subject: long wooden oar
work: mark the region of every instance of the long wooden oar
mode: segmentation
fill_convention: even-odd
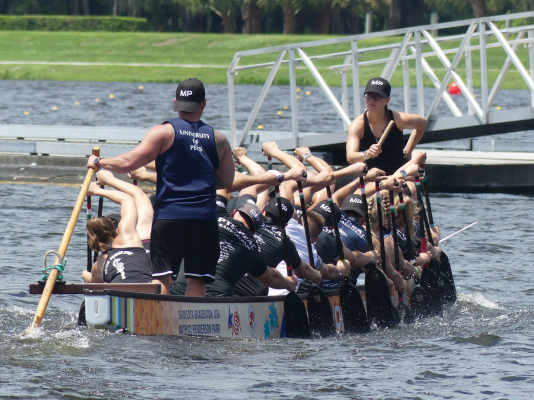
[[[379,184],[378,180],[375,182],[376,188],[376,195],[377,211],[379,230],[379,238],[381,258],[381,263],[383,271],[385,275],[387,274],[386,261],[386,255],[384,239],[383,217],[382,214],[382,202]],[[381,320],[381,324],[387,327],[393,327],[400,323],[401,319],[397,309],[393,305],[390,298],[386,308],[384,308]]]
[[[389,291],[387,280],[385,275],[379,271],[377,265],[373,263],[364,267],[367,271],[365,275],[365,290],[368,320],[370,324],[375,323],[380,326],[386,325],[382,321],[384,320],[384,316],[392,306]],[[372,233],[369,217],[367,200],[365,190],[365,182],[363,177],[360,177],[360,184],[366,227],[366,235],[368,246],[368,251],[373,250]]]
[[[311,337],[311,330],[306,312],[306,308],[303,301],[294,290],[287,294],[284,300],[284,315],[286,327],[286,337],[291,338],[307,338]],[[287,240],[284,217],[280,195],[279,187],[275,185],[275,190],[279,215],[281,232],[284,250],[285,260],[287,268],[287,275],[292,276],[293,275],[291,262]]]
[[[439,272],[447,279],[444,279],[444,298],[446,303],[454,303],[457,297],[455,284],[449,259],[442,249],[438,264]],[[428,223],[432,229],[435,227],[430,202],[427,183],[426,173],[424,169],[424,165],[419,165],[423,170],[422,184],[428,215]],[[432,241],[431,245],[435,245]],[[430,235],[429,240],[432,240]]]
[[[366,333],[370,331],[370,327],[369,323],[361,295],[355,285],[350,282],[348,274],[343,278],[343,282],[339,293],[341,306],[343,317],[343,324],[345,332],[350,333]],[[330,186],[326,187],[329,205],[330,205],[336,241],[337,251],[339,259],[343,261],[345,259],[337,221],[336,212],[333,201]]]
[[[394,192],[389,190],[390,202],[391,226],[391,234],[393,238],[394,244],[394,251],[395,267],[396,271],[400,274],[400,264],[398,240],[397,234],[396,213],[395,205]],[[406,323],[412,323],[414,320],[410,310],[405,301],[404,297],[405,293],[398,291],[398,297],[399,303],[397,308],[400,316],[402,320]]]
[[[394,120],[391,120],[386,127],[386,128],[384,131],[384,132],[377,143],[379,147],[381,147],[389,134],[394,124]]]
[[[331,336],[336,334],[336,329],[329,299],[324,290],[314,283],[312,288],[308,294],[307,299],[307,307],[310,326],[312,331],[319,333],[322,337]],[[306,204],[304,198],[302,182],[297,182],[303,219],[309,258],[309,263],[312,268],[314,267],[313,251],[312,246],[307,218]]]
[[[454,236],[477,224],[479,222],[477,221],[473,223],[472,223],[461,229],[451,234],[444,238],[439,239],[439,243],[445,242],[445,241]]]
[[[66,252],[82,207],[85,196],[95,171],[91,168],[88,170],[80,191],[72,213],[58,250],[58,255],[54,261],[54,265],[58,265],[65,256]],[[42,320],[44,315],[59,273],[58,269],[52,268],[49,274],[39,303],[32,324],[27,331],[27,334],[30,334],[34,328],[40,326]],[[100,150],[99,146],[94,146],[91,153],[96,156],[99,156]]]

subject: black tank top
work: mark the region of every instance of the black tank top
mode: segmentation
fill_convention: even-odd
[[[403,132],[394,124],[388,136],[382,146],[382,152],[378,157],[366,160],[366,163],[370,169],[373,168],[378,168],[384,170],[387,175],[391,175],[399,168],[406,163],[403,152],[404,144]],[[372,144],[377,144],[379,139],[374,136],[370,126],[366,110],[364,116],[364,133],[363,137],[360,141],[360,151],[362,152],[370,148]],[[392,110],[388,110],[388,122],[394,119]]]
[[[132,247],[130,248],[112,248],[106,252],[107,256],[106,262],[104,268],[104,283],[150,283],[152,280],[152,271],[149,257],[144,248]]]

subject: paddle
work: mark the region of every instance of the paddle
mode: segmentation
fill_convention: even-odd
[[[377,180],[375,184],[377,211],[379,230],[379,241],[380,245],[381,261],[382,269],[385,275],[387,274],[386,261],[386,255],[384,239],[383,217],[382,214],[382,202],[379,184]],[[387,327],[392,327],[400,323],[400,316],[396,308],[392,304],[389,298],[388,307],[384,308],[384,311],[382,323]]]
[[[473,226],[477,224],[478,221],[468,225],[465,227],[451,234],[444,238],[440,239],[438,243],[440,243],[444,242],[450,238],[456,235]]]
[[[99,196],[99,200],[98,207],[97,215],[98,217],[102,217],[103,211],[103,200],[104,200],[103,196]],[[98,256],[99,253],[96,249],[93,254],[93,263],[96,263]],[[104,188],[104,186],[99,186],[102,188]]]
[[[431,296],[420,284],[420,280],[414,277],[415,287],[410,296],[410,305],[412,316],[422,317],[427,316],[430,312],[429,306],[431,302]],[[398,193],[401,211],[405,226],[405,233],[408,252],[410,262],[415,266],[416,264],[416,258],[413,246],[411,233],[409,228],[412,223],[408,218],[402,193]]]
[[[336,334],[336,329],[329,299],[325,292],[317,285],[313,282],[313,286],[308,294],[307,299],[307,307],[309,320],[312,331],[319,333],[322,337],[331,336]],[[309,262],[310,266],[314,266],[313,252],[307,217],[306,204],[304,197],[302,182],[297,182],[303,219],[309,258]]]
[[[287,294],[284,300],[284,313],[286,328],[286,337],[291,338],[311,338],[311,332],[309,323],[306,312],[306,308],[303,301],[294,290]],[[280,221],[281,234],[283,243],[285,260],[287,268],[287,275],[292,276],[293,275],[285,228],[285,224],[280,195],[279,187],[275,185],[275,190],[279,215]]]
[[[455,284],[450,263],[448,257],[442,249],[438,264],[439,272],[447,279],[444,279],[444,298],[446,303],[454,303],[457,297]],[[424,169],[424,164],[420,165],[423,170],[422,184],[428,215],[429,223],[431,228],[434,228],[434,222],[430,203],[427,182],[426,173]],[[434,242],[430,243],[434,246]],[[429,236],[430,240],[433,237]]]
[[[398,239],[397,235],[396,212],[395,205],[394,192],[389,190],[390,202],[391,224],[391,233],[393,238],[394,246],[394,251],[395,267],[396,271],[400,274],[400,265]],[[400,316],[402,320],[406,323],[412,323],[414,319],[409,308],[406,304],[404,298],[404,293],[399,291],[398,296],[399,303],[397,308]]]
[[[377,144],[380,148],[381,147],[386,139],[392,128],[394,124],[394,120],[391,120],[388,124]]]
[[[54,265],[58,265],[64,257],[65,255],[71,238],[89,186],[95,171],[91,167],[87,172],[72,213],[58,250],[58,254],[54,261]],[[39,303],[32,323],[26,333],[30,334],[34,328],[40,326],[42,320],[44,315],[59,273],[58,268],[51,268],[48,278]],[[99,146],[94,146],[91,153],[95,156],[99,156],[100,150]]]
[[[365,275],[365,289],[368,320],[370,324],[375,323],[379,326],[383,326],[386,324],[382,321],[389,319],[385,317],[389,314],[389,309],[392,308],[388,285],[385,275],[380,272],[375,264],[370,264],[365,267],[368,271]],[[368,246],[368,251],[373,250],[372,234],[369,217],[364,178],[360,176],[360,186],[364,211],[366,227],[366,234]]]
[[[442,300],[443,296],[442,291],[442,286],[438,277],[430,267],[428,263],[426,263],[423,268],[420,285],[430,294],[429,310],[431,315],[442,315]],[[426,217],[423,198],[421,193],[419,177],[416,177],[416,189],[419,197],[421,208],[419,215],[420,219],[419,222],[421,253],[426,253],[426,242],[424,221]]]
[[[355,285],[349,279],[349,275],[345,275],[339,293],[343,319],[343,324],[345,332],[350,333],[366,333],[370,331],[370,327],[361,295]],[[344,260],[343,246],[341,240],[337,220],[336,212],[333,201],[330,186],[327,186],[326,189],[329,203],[331,210],[332,218],[336,240],[337,250],[338,256],[340,260]]]
[[[92,258],[92,250],[89,245],[88,241],[87,248],[87,264],[86,268],[88,272],[91,272],[93,263]],[[87,206],[87,221],[89,221],[92,217],[92,203],[91,196],[87,196],[86,200]],[[89,240],[89,236],[87,233],[87,240]]]

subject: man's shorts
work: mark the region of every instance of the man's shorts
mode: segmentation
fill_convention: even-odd
[[[219,257],[219,237],[217,220],[157,220],[153,221],[150,246],[150,253],[152,264],[153,278],[157,279],[169,276],[177,276],[183,258],[185,278],[203,279],[207,282],[213,282],[215,278],[216,265]]]

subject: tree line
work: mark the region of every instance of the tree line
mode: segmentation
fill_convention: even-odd
[[[147,18],[150,28],[155,31],[219,32],[232,33],[287,33],[356,34],[364,32],[366,13],[372,12],[372,31],[394,29],[430,23],[430,13],[437,12],[439,16],[439,22],[534,10],[534,0],[333,0],[53,0],[0,0],[0,14],[19,15],[35,14],[46,15],[103,15],[141,17]]]

